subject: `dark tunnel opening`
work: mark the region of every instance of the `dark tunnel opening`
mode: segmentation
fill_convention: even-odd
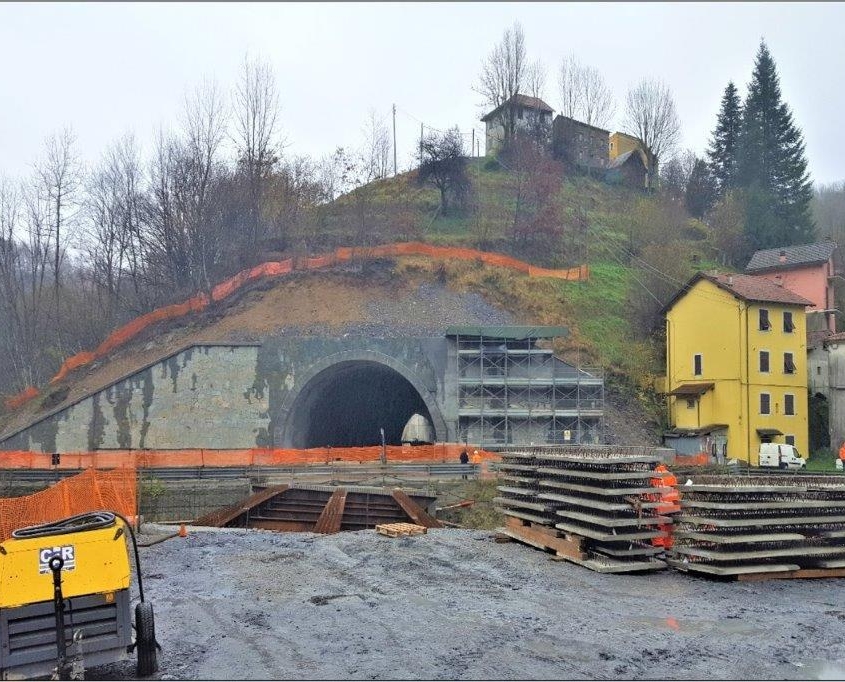
[[[415,412],[421,414],[431,423],[431,416],[421,396],[411,383],[397,371],[385,365],[371,361],[350,361],[339,363],[321,372],[307,383],[293,405],[290,443],[294,448],[371,446],[381,444],[380,428],[384,428],[386,444],[399,446],[404,426]]]

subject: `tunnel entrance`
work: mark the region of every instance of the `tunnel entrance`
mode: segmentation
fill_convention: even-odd
[[[305,385],[292,406],[289,424],[291,446],[295,448],[372,446],[381,444],[380,428],[384,428],[386,444],[399,446],[403,428],[414,413],[419,413],[432,422],[431,415],[421,395],[408,379],[387,365],[367,360],[355,360],[337,363],[320,372]]]

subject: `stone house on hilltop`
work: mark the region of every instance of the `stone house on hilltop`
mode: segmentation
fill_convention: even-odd
[[[656,177],[656,161],[654,171],[650,173],[648,157],[641,141],[634,137],[620,132],[613,133],[572,118],[559,115],[552,120],[553,109],[540,98],[517,94],[481,118],[486,127],[486,155],[491,156],[501,151],[508,136],[508,129],[512,126],[512,133],[524,132],[548,134],[547,143],[555,157],[573,167],[589,173],[603,175],[607,182],[623,185],[637,189],[648,189],[651,184],[650,177]]]
[[[553,121],[552,148],[555,157],[575,167],[591,172],[606,170],[608,163],[608,149],[609,131],[558,114]]]
[[[529,131],[551,126],[553,109],[541,99],[525,95],[517,94],[485,115],[482,119],[486,126],[486,155],[493,155],[501,149],[507,137],[508,126],[512,121],[514,131]]]

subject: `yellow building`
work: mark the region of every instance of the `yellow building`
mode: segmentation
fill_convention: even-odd
[[[642,144],[639,139],[621,132],[615,132],[609,135],[609,158],[611,161],[621,155],[634,150],[638,150],[643,154]]]
[[[682,454],[706,453],[716,459],[735,458],[757,465],[760,442],[793,443],[801,455],[808,455],[808,416],[805,309],[811,302],[772,281],[747,275],[697,273],[665,307],[667,372],[666,387],[670,429],[665,435],[666,443]]]

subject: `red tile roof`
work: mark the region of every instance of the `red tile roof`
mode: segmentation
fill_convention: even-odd
[[[749,301],[770,302],[797,305],[814,306],[813,302],[776,283],[762,277],[740,274],[718,274],[716,275],[704,275],[705,278],[724,289],[745,300]]]
[[[710,274],[699,271],[688,283],[684,285],[664,307],[662,312],[666,312],[696,284],[699,280],[707,280],[738,298],[747,301],[783,304],[801,306],[815,306],[812,302],[788,289],[762,277],[742,274]]]
[[[546,103],[541,99],[534,97],[520,94],[516,94],[505,102],[497,107],[481,118],[481,121],[486,121],[491,118],[504,107],[508,105],[515,104],[531,109],[547,112],[555,111]]]

